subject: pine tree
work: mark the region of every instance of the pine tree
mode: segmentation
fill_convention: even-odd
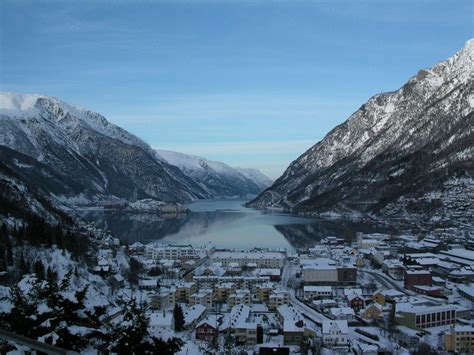
[[[184,326],[185,324],[183,311],[180,305],[178,304],[176,304],[173,311],[174,321],[174,326],[176,331],[182,331],[184,330]]]
[[[124,321],[114,328],[112,334],[117,336],[114,340],[111,349],[113,352],[139,354],[151,352],[151,346],[148,329],[149,321],[148,317],[146,315],[146,305],[138,302],[133,296],[129,301],[122,300],[118,303],[122,306]]]
[[[34,267],[34,272],[36,276],[39,280],[44,280],[45,278],[45,269],[43,263],[39,259],[35,262]]]
[[[58,279],[58,276],[56,271],[54,270],[49,266],[48,266],[46,274],[46,281],[47,279],[48,283],[52,283],[56,284]]]

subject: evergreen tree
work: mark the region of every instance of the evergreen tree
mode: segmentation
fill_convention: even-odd
[[[35,262],[34,266],[34,270],[33,270],[36,276],[39,280],[44,280],[45,278],[45,269],[43,263],[39,259]]]
[[[46,274],[46,280],[50,283],[56,284],[58,277],[57,272],[54,270],[49,266],[48,266]]]
[[[150,352],[152,350],[148,330],[149,320],[146,314],[146,305],[138,302],[133,296],[129,301],[121,300],[118,302],[122,306],[123,314],[123,321],[113,328],[112,334],[116,335],[112,345],[111,350],[120,354],[123,353],[142,354]]]
[[[183,311],[180,305],[178,304],[176,304],[173,311],[174,321],[174,326],[176,331],[183,331],[185,323]]]

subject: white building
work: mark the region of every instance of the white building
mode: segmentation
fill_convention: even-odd
[[[342,347],[348,345],[348,325],[347,320],[324,320],[323,323],[322,329],[323,343],[328,347]]]
[[[306,301],[310,301],[314,299],[321,298],[328,298],[333,296],[333,291],[331,286],[309,286],[307,285],[303,287],[303,296]]]
[[[151,243],[145,247],[145,257],[153,259],[168,259],[172,260],[187,259],[195,259],[199,258],[199,251],[190,245],[164,245]]]
[[[222,265],[226,267],[231,263],[237,263],[241,266],[247,266],[250,264],[256,265],[256,267],[261,268],[283,268],[285,261],[285,255],[279,252],[255,251],[244,252],[242,251],[216,251],[211,255],[210,260],[211,263],[218,262],[222,263]]]
[[[323,258],[319,258],[321,259],[307,260],[302,261],[303,273],[303,281],[306,283],[333,283],[338,281],[338,273],[337,268],[334,260]]]

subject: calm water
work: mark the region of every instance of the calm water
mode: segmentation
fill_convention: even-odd
[[[315,245],[323,238],[327,236],[335,236],[342,237],[349,241],[354,239],[356,232],[385,232],[384,228],[359,222],[319,220],[299,217],[277,213],[267,213],[243,207],[244,200],[212,200],[196,202],[188,205],[191,213],[179,216],[166,217],[144,213],[136,214],[95,210],[81,212],[81,216],[87,221],[94,222],[100,227],[108,231],[125,242],[132,243],[136,241],[147,242],[155,240],[165,243],[183,243],[202,246],[210,242],[217,247],[247,249],[253,247],[285,248],[290,249]]]

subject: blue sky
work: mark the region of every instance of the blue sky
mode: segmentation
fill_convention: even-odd
[[[218,1],[44,1],[2,0],[0,4],[0,91],[33,92],[54,96],[104,114],[108,119],[141,137],[154,147],[201,155],[233,165],[259,168],[273,178],[278,177],[290,162],[323,137],[332,128],[343,121],[371,96],[379,92],[395,90],[418,71],[452,55],[473,35],[473,1],[467,1]]]

